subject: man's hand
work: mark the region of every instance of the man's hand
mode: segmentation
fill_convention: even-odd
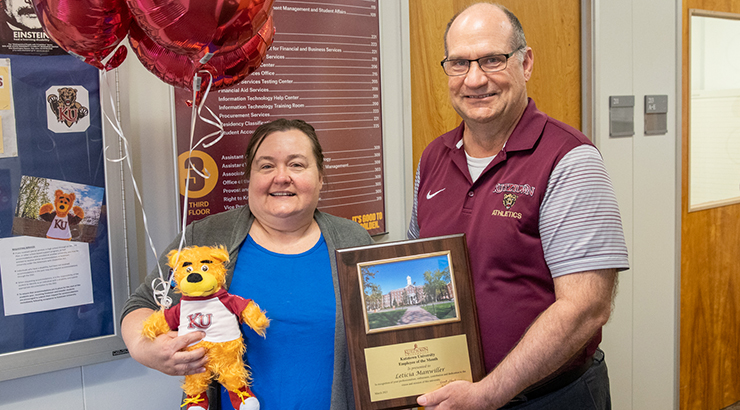
[[[473,409],[497,409],[504,405],[519,392],[555,371],[585,345],[599,328],[605,324],[609,317],[613,292],[616,285],[616,269],[609,269],[564,275],[554,279],[556,301],[535,320],[517,345],[497,367],[482,380],[476,383],[457,381],[418,398],[418,404],[432,410]]]
[[[492,403],[487,402],[483,392],[479,391],[481,387],[479,383],[473,383],[466,381],[454,381],[434,391],[421,396],[417,399],[417,403],[425,408],[425,410],[450,410],[459,409],[472,410],[496,408],[500,406],[491,407]]]

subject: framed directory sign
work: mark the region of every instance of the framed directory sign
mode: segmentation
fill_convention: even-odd
[[[372,236],[386,233],[381,81],[380,74],[380,30],[377,0],[341,0],[328,3],[323,0],[306,0],[298,2],[277,0],[273,4],[274,34],[272,44],[259,68],[236,85],[210,91],[203,104],[222,124],[224,135],[220,141],[210,146],[200,145],[191,152],[191,144],[215,131],[216,127],[204,121],[197,120],[191,140],[192,108],[187,104],[191,93],[177,88],[174,95],[178,181],[181,202],[185,200],[185,187],[188,180],[186,215],[187,223],[247,204],[248,183],[244,169],[245,151],[252,134],[260,125],[281,118],[305,120],[315,128],[324,152],[325,183],[320,193],[318,210],[359,222]],[[191,166],[199,172],[187,172]],[[212,117],[204,114],[206,119],[214,121]]]

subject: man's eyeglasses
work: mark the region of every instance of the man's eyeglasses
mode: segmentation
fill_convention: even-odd
[[[443,69],[448,76],[459,76],[467,74],[470,68],[472,62],[477,62],[482,71],[488,73],[496,72],[504,70],[507,66],[508,59],[524,47],[522,45],[510,53],[506,54],[496,54],[487,56],[472,60],[466,59],[445,59],[440,62]]]

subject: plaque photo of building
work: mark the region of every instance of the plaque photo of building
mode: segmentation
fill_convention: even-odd
[[[459,320],[455,288],[449,252],[438,252],[427,254],[360,263],[358,267],[365,311],[366,333],[372,333],[407,327],[426,326],[446,322]]]

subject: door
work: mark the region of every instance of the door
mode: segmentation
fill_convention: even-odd
[[[682,149],[681,270],[680,339],[680,365],[679,394],[680,410],[718,410],[740,401],[740,262],[740,205],[730,205],[688,213],[689,111],[689,9],[696,9],[740,14],[740,2],[721,0],[684,0],[683,4]]]

